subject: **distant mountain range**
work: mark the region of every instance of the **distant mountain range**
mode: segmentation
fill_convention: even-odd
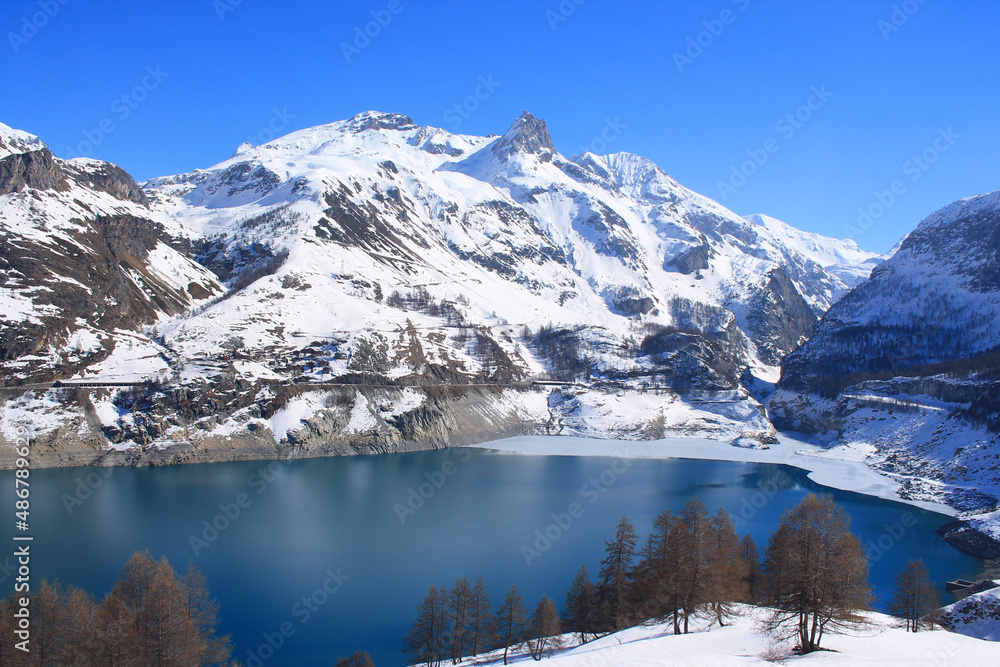
[[[16,419],[31,419],[41,434],[46,465],[103,460],[132,463],[376,451],[455,444],[524,432],[578,433],[623,438],[705,433],[745,446],[767,446],[775,423],[837,439],[852,428],[840,405],[863,388],[874,411],[873,382],[948,374],[948,383],[982,387],[998,338],[998,193],[962,200],[930,216],[888,258],[861,251],[854,242],[812,235],[766,215],[741,216],[682,186],[649,160],[632,154],[561,156],[542,121],[525,111],[501,136],[456,135],[392,113],[367,112],[343,121],[295,132],[260,146],[241,145],[232,157],[208,169],[150,180],[140,187],[119,167],[95,160],[55,158],[37,137],[0,125],[0,225],[4,284],[0,299],[0,381],[5,386],[4,433]],[[951,414],[966,433],[989,433],[988,406],[949,393]],[[142,387],[43,393],[52,380],[126,383],[156,379]]]

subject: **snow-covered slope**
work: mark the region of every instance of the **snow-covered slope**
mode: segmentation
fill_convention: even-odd
[[[634,155],[563,157],[554,150],[544,122],[524,113],[502,137],[469,137],[416,125],[406,116],[369,112],[345,121],[300,131],[258,147],[242,147],[235,156],[211,169],[149,181],[145,187],[156,208],[174,219],[179,237],[207,240],[201,258],[227,278],[285,252],[288,258],[274,276],[259,280],[232,299],[168,332],[178,347],[210,354],[234,327],[251,349],[288,346],[288,330],[321,339],[345,332],[350,337],[366,328],[393,329],[409,319],[422,331],[442,325],[442,318],[384,305],[376,297],[427,291],[431,300],[457,307],[460,316],[497,339],[504,324],[524,326],[586,327],[596,365],[649,377],[651,364],[611,350],[639,343],[657,326],[672,328],[658,347],[704,373],[704,386],[734,386],[743,369],[772,367],[802,340],[815,318],[844,290],[842,281],[805,256],[712,201],[683,188],[649,161]],[[538,372],[546,362],[525,358],[523,370]],[[711,368],[708,357],[721,358],[723,367]]]
[[[762,214],[753,214],[745,217],[750,221],[764,229],[772,236],[776,244],[783,244],[823,267],[830,274],[840,279],[843,284],[842,290],[834,294],[833,302],[837,301],[848,291],[863,281],[868,279],[874,267],[894,254],[895,249],[884,255],[869,252],[861,250],[853,239],[836,239],[800,230],[778,219]]]
[[[827,312],[808,342],[783,362],[782,387],[816,390],[828,378],[841,382],[846,378],[889,377],[906,369],[971,357],[996,348],[1000,339],[1000,190],[964,199],[944,207],[927,218],[901,243],[895,255],[875,269],[870,277]]]
[[[833,444],[830,455],[863,461],[897,478],[908,497],[942,500],[966,512],[986,512],[986,516],[962,515],[985,533],[1000,535],[1000,519],[994,511],[1000,492],[1000,220],[1000,190],[958,201],[932,214],[902,241],[896,253],[823,316],[810,340],[783,360],[780,384],[768,404],[769,417],[779,427],[821,434]],[[954,531],[945,537],[976,554],[1000,553],[1000,541],[967,541],[968,533]]]
[[[45,147],[42,141],[36,136],[23,131],[14,129],[0,122],[0,159],[4,158],[10,155],[40,150]]]
[[[0,385],[65,376],[114,355],[116,348],[133,346],[135,334],[142,326],[165,320],[224,291],[213,274],[170,246],[162,228],[167,218],[148,209],[146,197],[128,174],[112,164],[82,158],[66,161],[55,158],[38,138],[4,127],[0,127],[0,142],[7,154],[0,158],[0,265],[3,269],[3,290],[0,294]],[[155,358],[158,352],[150,344],[148,354]]]
[[[768,637],[757,630],[754,614],[761,613],[756,608],[743,606],[746,614],[725,627],[710,626],[703,620],[696,621],[694,632],[686,635],[674,635],[669,623],[652,623],[631,628],[599,638],[578,646],[578,635],[561,636],[563,647],[544,659],[544,664],[555,667],[659,667],[670,665],[709,667],[783,664],[834,665],[868,665],[905,667],[955,665],[992,665],[1000,662],[1000,644],[941,630],[911,633],[899,628],[896,620],[882,614],[868,614],[872,625],[868,632],[854,635],[823,635],[822,645],[831,649],[800,657],[793,656],[789,645],[773,645]],[[500,651],[471,658],[458,663],[463,667],[503,664],[503,655]],[[520,647],[507,659],[510,664],[536,664],[525,648]]]
[[[1000,642],[1000,588],[994,588],[975,593],[951,605],[944,607],[941,611],[942,621],[953,632],[969,636],[996,642]]]

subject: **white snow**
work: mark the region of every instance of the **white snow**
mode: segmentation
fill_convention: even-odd
[[[848,288],[852,288],[867,279],[876,265],[891,256],[892,252],[882,255],[861,250],[853,239],[835,239],[797,229],[785,222],[764,214],[750,214],[745,218],[764,229],[777,241],[794,249],[805,257],[815,262],[844,281]]]
[[[26,132],[12,128],[0,122],[0,160],[11,155],[41,150],[47,146],[36,136]]]
[[[331,392],[319,391],[303,393],[291,399],[285,407],[275,413],[268,421],[276,441],[280,442],[286,438],[289,432],[293,432],[302,427],[305,421],[325,406],[326,400],[331,396]]]
[[[868,613],[871,628],[855,634],[823,636],[822,645],[831,651],[821,651],[800,657],[790,656],[790,645],[776,645],[765,635],[759,633],[757,619],[763,610],[742,605],[745,614],[729,625],[721,627],[699,620],[690,634],[674,635],[669,623],[652,623],[631,628],[578,645],[578,635],[562,635],[564,647],[541,663],[553,667],[660,667],[664,666],[721,667],[775,664],[764,657],[781,658],[783,664],[900,667],[984,666],[1000,664],[1000,644],[942,630],[908,633],[899,627],[895,619],[879,613]],[[458,664],[463,667],[503,664],[502,650],[466,659]],[[536,664],[524,648],[519,648],[507,662],[521,665]]]
[[[1000,642],[1000,587],[998,587],[976,593],[943,608],[942,615],[949,628],[953,631],[960,634],[996,642]]]

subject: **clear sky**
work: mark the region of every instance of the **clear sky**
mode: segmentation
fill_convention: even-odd
[[[863,248],[883,252],[933,210],[956,199],[1000,188],[1000,2],[989,0],[876,0],[851,2],[736,0],[638,2],[601,0],[478,1],[384,0],[325,1],[203,0],[161,2],[62,0],[5,0],[0,11],[3,94],[0,98],[0,122],[38,134],[60,156],[86,155],[115,162],[140,179],[210,166],[229,157],[240,142],[265,142],[272,127],[280,134],[349,117],[367,109],[405,113],[419,123],[472,134],[503,133],[524,108],[547,121],[557,149],[569,157],[587,148],[600,152],[630,151],[652,159],[685,186],[719,200],[739,214],[765,212],[804,229],[838,237],[852,236]]]

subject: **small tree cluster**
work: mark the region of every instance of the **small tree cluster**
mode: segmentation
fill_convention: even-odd
[[[417,662],[433,666],[449,660],[456,664],[462,656],[477,654],[495,647],[499,630],[498,626],[499,616],[494,616],[484,582],[480,576],[473,586],[464,577],[457,580],[454,588],[432,586],[418,606],[417,618],[411,631],[404,640],[404,651]],[[517,626],[519,630],[524,626],[521,620]]]
[[[455,600],[467,598],[467,583],[460,579],[453,592],[432,587],[418,609],[418,619],[407,641],[407,651],[419,662],[437,665],[450,656],[453,661],[494,648],[502,648],[505,665],[511,648],[524,643],[535,661],[554,651],[561,631],[578,635],[580,643],[651,619],[670,620],[675,634],[690,633],[692,619],[702,617],[723,626],[740,611],[737,603],[763,604],[769,611],[760,628],[778,639],[797,639],[797,653],[819,650],[822,636],[867,625],[863,612],[871,608],[872,595],[866,559],[859,539],[849,531],[849,517],[829,496],[809,494],[800,504],[787,510],[769,539],[762,564],[759,549],[749,534],[740,539],[731,515],[722,507],[711,515],[697,497],[691,497],[677,513],[667,510],[657,516],[645,545],[639,548],[636,529],[626,516],[618,522],[613,538],[605,543],[605,552],[596,584],[582,565],[568,590],[561,618],[553,602],[544,596],[529,619],[516,585],[508,592],[495,615],[491,615],[485,593],[479,598],[485,623],[481,641],[464,642],[471,621],[463,610],[473,603],[458,604]],[[936,593],[921,563],[911,563],[900,577],[893,607],[914,632],[936,606]]]
[[[31,596],[31,653],[25,653],[14,648],[17,600],[23,593],[13,593],[9,599],[0,603],[0,665],[80,665],[126,667],[183,667],[224,664],[229,660],[232,649],[229,636],[218,636],[215,631],[218,621],[218,604],[208,591],[203,575],[191,564],[184,574],[178,575],[166,560],[154,561],[147,552],[135,553],[124,567],[111,592],[100,603],[83,590],[43,581]]]
[[[760,564],[746,559],[756,557],[756,548],[749,536],[740,541],[731,516],[722,507],[711,516],[699,499],[695,497],[689,500],[677,514],[667,510],[656,517],[652,531],[633,574],[634,588],[632,596],[635,606],[633,613],[634,621],[649,618],[670,618],[675,633],[689,633],[691,619],[702,614],[723,626],[736,613],[735,603],[750,601],[747,581],[751,572]]]

